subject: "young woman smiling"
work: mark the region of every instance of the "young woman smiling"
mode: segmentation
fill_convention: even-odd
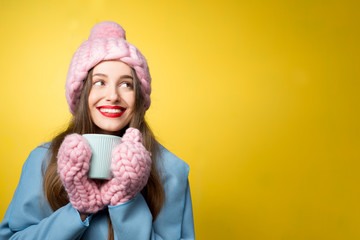
[[[94,124],[97,126],[98,132],[109,134],[116,132],[123,129],[129,124],[134,115],[135,101],[135,93],[133,87],[133,80],[131,68],[126,64],[120,61],[103,61],[94,67],[92,71],[92,86],[89,95],[88,100],[90,116]]]
[[[113,22],[101,22],[93,27],[88,40],[83,43],[74,54],[69,70],[66,83],[66,97],[73,117],[67,129],[54,138],[52,142],[38,147],[32,151],[24,165],[21,178],[12,201],[0,226],[0,239],[123,239],[139,240],[150,239],[194,239],[194,230],[191,199],[188,178],[189,166],[158,143],[144,118],[146,111],[150,107],[151,79],[147,63],[144,57],[137,48],[125,40],[125,33],[121,26]],[[106,134],[122,137],[122,142],[112,151],[111,179],[107,180],[90,179],[87,175],[91,152],[86,140],[82,135],[87,133]],[[124,162],[132,162],[126,167]]]

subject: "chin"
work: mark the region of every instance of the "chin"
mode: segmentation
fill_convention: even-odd
[[[97,126],[100,133],[115,135],[122,135],[122,132],[126,130],[129,126],[129,124],[128,124],[124,126]]]

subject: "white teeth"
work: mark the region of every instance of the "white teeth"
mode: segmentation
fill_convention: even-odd
[[[100,111],[106,113],[120,113],[123,111],[120,109],[112,109],[100,108]]]

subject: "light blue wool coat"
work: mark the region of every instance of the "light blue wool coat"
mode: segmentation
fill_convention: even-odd
[[[108,223],[106,209],[91,215],[83,222],[78,212],[70,203],[54,212],[50,207],[43,193],[43,179],[41,167],[48,150],[49,144],[45,144],[33,150],[24,164],[20,180],[12,200],[0,225],[0,240],[13,239],[70,240],[74,239],[95,240],[107,239],[108,229]],[[127,240],[168,239],[195,239],[191,198],[188,179],[189,167],[186,163],[160,145],[159,161],[162,165],[162,174],[166,198],[164,206],[155,221],[153,223],[151,213],[145,200],[141,193],[131,200],[123,204],[108,207],[114,231],[115,239]]]

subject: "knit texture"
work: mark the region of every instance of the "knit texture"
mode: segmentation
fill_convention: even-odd
[[[151,159],[150,154],[143,145],[141,133],[136,128],[128,128],[122,139],[122,143],[115,147],[113,151],[111,169],[113,174],[113,178],[104,184],[101,189],[102,200],[104,204],[112,206],[123,203],[131,199],[144,188],[147,182],[150,174],[151,166]]]
[[[60,147],[57,155],[58,161],[58,172],[67,193],[72,206],[80,212],[89,213],[94,213],[103,208],[104,206],[101,198],[100,191],[96,183],[92,180],[88,178],[87,174],[91,157],[91,150],[85,138],[78,134],[71,134],[66,137]]]
[[[125,32],[121,26],[114,22],[105,21],[97,24],[92,28],[91,33],[88,40],[82,43],[81,45],[74,54],[68,71],[66,85],[65,84],[66,97],[69,107],[71,113],[74,114],[78,106],[81,91],[83,87],[83,83],[88,73],[88,71],[102,61],[107,60],[118,60],[124,62],[134,69],[141,85],[141,91],[145,101],[145,109],[148,109],[150,105],[151,79],[146,59],[136,47],[125,40]]]

